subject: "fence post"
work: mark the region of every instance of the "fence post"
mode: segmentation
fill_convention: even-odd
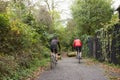
[[[120,5],[116,10],[118,11],[119,15],[119,22],[120,20]]]

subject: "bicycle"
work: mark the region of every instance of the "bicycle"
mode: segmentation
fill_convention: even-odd
[[[50,63],[51,69],[54,69],[55,68],[57,63],[56,56],[55,52],[51,54],[50,60],[51,62],[50,61],[51,65]]]
[[[77,54],[78,62],[79,64],[81,59],[80,52],[79,48],[77,48],[77,49]]]

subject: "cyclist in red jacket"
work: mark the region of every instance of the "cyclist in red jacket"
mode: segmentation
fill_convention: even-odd
[[[76,38],[75,40],[74,38],[73,45],[74,49],[76,49],[77,53],[79,50],[80,54],[80,59],[82,55],[81,51],[82,47],[82,43],[80,39]],[[76,55],[77,55],[77,54],[76,53]]]

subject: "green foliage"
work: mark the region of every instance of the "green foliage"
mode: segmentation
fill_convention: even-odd
[[[1,56],[0,59],[0,80],[12,80],[10,79],[15,80],[21,80],[22,79],[23,80],[30,76],[33,76],[33,70],[34,72],[37,68],[38,70],[38,67],[42,66],[46,66],[46,65],[49,61],[49,59],[45,59],[39,60],[38,58],[34,58],[31,63],[29,63],[30,67],[28,68],[23,67],[24,65],[23,66],[19,66],[17,62],[16,64],[16,60],[15,62],[12,56],[3,56],[5,57]],[[30,61],[26,62],[28,63]]]
[[[83,34],[80,38],[82,42],[82,46],[83,44],[82,49],[82,53],[84,57],[87,57],[89,54],[88,50],[89,52],[88,47],[88,37],[89,37],[86,33],[84,36]]]
[[[22,42],[23,46],[27,46],[25,47],[29,46],[27,47],[32,46],[32,44],[36,43],[39,39],[39,35],[33,30],[35,29],[31,29],[33,28],[25,24],[17,23],[19,24],[17,24],[20,30],[23,37],[22,40],[23,38]]]
[[[49,51],[46,47],[46,43],[44,43],[45,45],[43,45],[43,43],[46,36],[45,37],[45,33],[47,33],[47,31],[46,26],[45,28],[43,24],[42,26],[39,24],[35,23],[35,21],[32,14],[28,15],[27,12],[24,14],[22,14],[20,11],[22,10],[23,12],[25,9],[23,4],[21,8],[20,5],[15,4],[8,8],[8,14],[0,14],[0,79],[3,80],[9,80],[11,79],[18,80],[22,79],[21,80],[31,74],[32,72],[33,71],[32,68],[35,67],[43,66],[43,64],[45,65],[47,61],[42,61],[43,58],[48,58],[49,56]],[[43,29],[42,30],[41,32],[38,31],[38,27],[37,29],[36,26],[39,26],[39,30]],[[26,15],[27,16],[23,18],[21,17],[25,15]],[[1,57],[2,54],[5,57]],[[17,14],[19,12],[21,13]],[[44,37],[44,39],[41,38]],[[43,34],[42,32],[43,30]],[[10,55],[10,59],[9,57]],[[29,72],[30,74],[28,74]],[[18,18],[19,17],[21,18]],[[47,40],[46,41],[47,43]]]
[[[6,42],[8,42],[8,38],[10,30],[10,26],[9,19],[7,14],[0,14],[0,52],[4,51],[5,52],[8,47],[8,43]]]
[[[77,30],[75,26],[76,26],[74,20],[70,19],[72,20],[68,20],[67,25],[67,27],[63,28],[60,33],[61,35],[61,42],[63,50],[66,51],[72,50],[72,47],[73,41],[76,36],[77,34],[78,36],[77,31]],[[63,35],[64,35],[64,36],[63,37]]]
[[[72,7],[72,12],[74,19],[76,22],[79,32],[83,33],[84,34],[92,35],[96,32],[94,31],[103,27],[101,24],[103,24],[109,21],[111,17],[112,13],[112,11],[110,5],[110,1],[100,0],[75,0],[75,1]]]
[[[43,57],[48,58],[50,58],[50,50],[48,48],[44,47],[43,48],[42,53]]]
[[[10,56],[1,56],[0,54],[0,80],[4,80],[2,79],[5,78],[9,76],[10,77],[14,75],[16,71],[18,66],[16,62],[14,61],[14,57]]]
[[[32,26],[35,21],[35,20],[32,14],[25,14],[27,15],[23,16],[23,20],[22,21],[27,24]]]
[[[0,0],[0,13],[2,13],[6,12],[6,9],[8,5],[8,1]]]
[[[120,29],[119,31],[120,22],[117,22],[120,20],[116,17],[119,15],[115,14],[113,16],[112,14],[112,19],[107,23],[103,26],[105,27],[98,30],[96,30],[96,34],[98,39],[100,40],[101,46],[101,51],[102,54],[101,57],[102,55],[101,59],[102,57],[105,61],[114,63],[115,64],[120,64],[120,57],[119,52],[120,40],[119,42],[120,33],[119,35]]]
[[[2,35],[3,34],[7,34],[8,30],[9,32],[10,27],[9,24],[10,26],[9,22],[8,15],[4,14],[0,14],[0,34]]]

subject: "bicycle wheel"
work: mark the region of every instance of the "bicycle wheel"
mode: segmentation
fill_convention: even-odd
[[[78,49],[77,54],[78,61],[80,64],[80,53]]]
[[[51,63],[50,66],[52,70],[54,67],[54,58],[52,54],[51,56]]]
[[[78,52],[78,58],[80,64],[80,52]]]
[[[54,55],[51,55],[51,69],[54,69],[56,65],[56,59]]]

